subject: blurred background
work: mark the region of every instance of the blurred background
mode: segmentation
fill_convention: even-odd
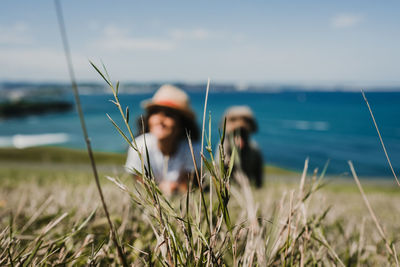
[[[121,81],[120,100],[125,105],[129,105],[133,118],[142,114],[141,101],[148,98],[164,83],[173,83],[188,92],[201,124],[207,78],[212,79],[207,110],[211,116],[213,145],[217,144],[222,113],[230,105],[248,105],[253,109],[259,124],[259,130],[254,137],[261,149],[266,163],[290,170],[302,170],[306,158],[310,157],[310,166],[322,168],[329,160],[328,174],[346,176],[349,172],[347,161],[352,159],[359,174],[365,177],[390,177],[391,173],[360,89],[365,91],[375,115],[394,167],[399,172],[400,154],[400,78],[398,70],[400,37],[398,33],[400,26],[400,1],[387,1],[383,4],[375,1],[337,1],[329,3],[318,1],[303,1],[295,3],[276,1],[204,1],[198,2],[176,1],[61,1],[75,70],[92,145],[96,151],[125,153],[127,146],[106,117],[106,112],[119,123],[118,111],[110,101],[111,92],[89,63],[105,64],[112,79]],[[2,0],[0,15],[0,147],[18,149],[36,146],[54,146],[83,149],[85,145],[75,109],[53,1],[20,1]]]

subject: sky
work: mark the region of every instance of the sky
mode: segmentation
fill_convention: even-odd
[[[128,82],[176,81],[191,82],[206,82],[208,78],[215,82],[226,82],[239,84],[261,84],[334,85],[395,86],[400,85],[399,65],[400,59],[400,1],[319,1],[315,0],[295,1],[240,1],[234,0],[207,1],[150,1],[61,0],[77,82],[101,80],[90,65],[89,60],[99,64],[104,63],[113,79]],[[0,81],[34,81],[41,82],[68,81],[68,74],[53,1],[0,0]]]

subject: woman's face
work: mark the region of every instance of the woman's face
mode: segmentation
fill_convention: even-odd
[[[181,128],[179,116],[177,113],[172,110],[165,108],[157,108],[152,111],[150,117],[149,115],[148,124],[150,133],[156,136],[158,140],[165,140],[169,139],[171,140],[175,140],[179,138],[181,134]]]

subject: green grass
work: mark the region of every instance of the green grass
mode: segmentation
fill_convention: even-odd
[[[0,172],[1,184],[9,186],[25,182],[32,182],[44,185],[48,183],[60,182],[74,184],[87,184],[93,182],[93,175],[88,156],[86,151],[72,149],[53,147],[34,147],[36,148],[18,149],[0,149]],[[123,166],[125,159],[125,155],[113,153],[96,152],[95,157],[100,175],[103,179],[106,175],[114,175],[123,173]]]
[[[7,148],[0,148],[0,177],[2,180],[0,183],[9,182],[35,181],[41,183],[56,181],[68,181],[72,183],[87,183],[92,182],[92,172],[88,155],[85,150],[46,146],[47,147],[36,147],[23,149]],[[94,156],[101,176],[109,175],[122,174],[124,165],[126,158],[126,154],[105,152],[95,152]],[[274,166],[266,165],[265,172],[271,175],[296,175],[298,173]]]
[[[19,259],[26,262],[39,245],[36,255],[32,256],[35,265],[48,254],[47,264],[70,264],[85,265],[89,262],[96,264],[118,264],[116,251],[109,239],[107,222],[99,205],[100,201],[94,183],[90,167],[82,158],[86,156],[85,151],[79,151],[45,147],[27,150],[8,150],[19,160],[12,160],[3,149],[0,164],[0,228],[5,230],[6,236],[0,236],[0,266],[9,261],[5,248],[9,247],[13,259]],[[300,174],[268,167],[264,187],[259,190],[251,190],[254,198],[254,204],[250,195],[244,193],[242,186],[232,185],[232,191],[228,207],[233,225],[241,226],[231,233],[238,238],[236,258],[220,238],[215,249],[223,254],[224,264],[231,265],[235,259],[243,264],[252,258],[245,252],[253,245],[263,249],[266,238],[276,240],[277,250],[270,250],[265,246],[265,258],[269,259],[269,265],[298,265],[301,255],[299,248],[305,249],[304,258],[308,264],[340,264],[334,257],[335,253],[345,265],[354,266],[358,263],[365,265],[385,265],[393,261],[387,254],[384,246],[371,220],[360,195],[352,181],[328,177],[326,186],[315,192],[303,203],[306,213],[296,207],[296,198],[291,202],[291,195],[296,196],[299,192]],[[113,221],[117,228],[129,262],[139,265],[151,262],[160,265],[164,259],[157,245],[156,236],[149,223],[159,230],[153,207],[142,190],[142,203],[137,203],[134,191],[137,187],[121,166],[124,162],[125,155],[120,155],[101,153],[99,164],[101,182]],[[389,239],[394,241],[396,245],[400,228],[397,223],[400,219],[400,211],[397,204],[400,200],[399,190],[390,183],[363,180],[366,192]],[[257,229],[262,233],[260,241],[250,234],[251,216],[245,212],[253,204],[258,218]],[[184,216],[185,196],[170,200],[177,216]],[[104,176],[119,177],[130,193],[123,192]],[[295,243],[293,239],[304,225],[311,234],[315,230],[315,239],[308,240],[304,232]],[[66,217],[40,238],[39,234],[50,224],[65,213]],[[299,229],[287,232],[281,223],[291,219],[291,224],[298,225]],[[177,227],[170,229],[185,243],[185,234]],[[199,193],[195,191],[192,199],[193,211],[197,209]],[[308,174],[303,192],[312,187],[312,175]],[[213,224],[218,220],[218,201],[213,212]],[[222,225],[220,237],[229,237],[226,226]],[[171,225],[180,224],[165,211]],[[332,207],[324,218],[319,218],[328,207]],[[201,231],[207,233],[203,216]],[[287,217],[291,206],[295,214]],[[300,220],[304,215],[306,219],[305,225]],[[256,255],[253,261],[261,263]],[[207,193],[205,202],[210,205]],[[31,155],[43,154],[36,158]],[[13,242],[6,238],[11,235]],[[185,251],[182,246],[180,254]],[[155,253],[151,258],[149,253]]]
[[[35,147],[31,148],[20,149],[10,148],[0,148],[0,162],[40,162],[63,163],[81,163],[86,164],[90,163],[87,152],[86,150],[71,149],[58,147]],[[123,165],[125,158],[125,154],[97,152],[95,154],[96,164],[116,164]]]

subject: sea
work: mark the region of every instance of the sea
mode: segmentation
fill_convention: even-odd
[[[309,158],[309,170],[318,169],[320,173],[326,165],[326,175],[349,177],[350,172],[348,161],[352,161],[359,176],[366,177],[392,178],[392,174],[370,113],[360,91],[347,92],[345,87],[338,91],[305,90],[297,87],[271,90],[221,86],[215,89],[211,85],[206,110],[206,133],[211,135],[212,148],[216,148],[221,132],[222,116],[226,108],[235,105],[248,105],[253,111],[260,129],[252,137],[261,149],[265,163],[296,171],[302,171],[306,159]],[[0,120],[0,147],[14,147],[21,148],[46,145],[82,149],[86,149],[77,112],[73,110],[66,112],[4,119]],[[126,153],[128,145],[108,119],[107,114],[125,130],[119,111],[112,101],[113,97],[107,89],[95,90],[96,86],[83,85],[80,97],[92,146],[95,151]],[[374,115],[389,157],[396,172],[400,172],[400,91],[382,92],[369,90],[366,95]],[[143,100],[149,99],[157,88],[158,84],[152,84],[131,90],[120,90],[119,99],[124,109],[129,105],[130,123],[135,132],[139,132],[135,123],[143,112],[141,104]],[[6,95],[26,94],[30,91],[51,93],[53,87],[57,87],[61,93],[54,94],[59,98],[73,102],[73,96],[67,85],[48,85],[43,90],[43,85],[17,86],[0,86],[0,96],[4,100]],[[201,128],[206,93],[205,86],[179,85],[187,90],[196,113],[199,126]]]

